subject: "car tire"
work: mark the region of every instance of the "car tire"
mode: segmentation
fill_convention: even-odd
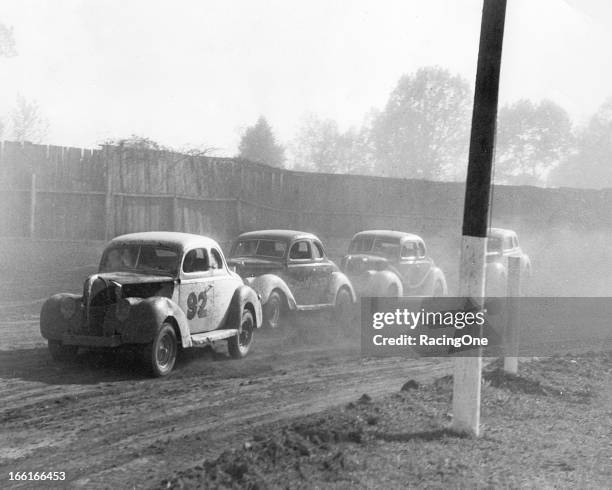
[[[73,361],[76,359],[78,348],[78,346],[68,345],[64,345],[61,341],[55,340],[48,340],[48,348],[50,353],[53,360],[60,362],[68,362]]]
[[[345,288],[341,288],[337,293],[334,307],[333,318],[334,321],[341,331],[348,332],[352,325],[352,319],[353,301],[350,292]]]
[[[243,311],[240,327],[238,332],[235,336],[228,339],[228,350],[231,357],[235,359],[244,358],[248,353],[253,341],[253,334],[255,327],[254,319],[251,311],[245,308]]]
[[[283,298],[279,292],[275,290],[270,295],[266,303],[263,308],[263,323],[265,328],[274,329],[280,328],[283,324],[285,314]]]
[[[172,371],[177,357],[178,345],[176,334],[172,325],[168,322],[164,322],[152,342],[143,346],[143,358],[144,366],[151,375],[155,377],[162,377],[167,375]]]

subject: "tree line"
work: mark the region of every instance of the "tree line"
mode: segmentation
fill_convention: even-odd
[[[42,141],[46,136],[48,131],[48,122],[41,112],[39,106],[36,101],[32,101],[19,94],[13,107],[7,117],[0,117],[0,137],[7,136],[11,137],[13,140],[22,142],[27,141],[38,143]],[[17,56],[17,52],[13,29],[0,21],[0,58],[9,58]]]
[[[473,95],[473,89],[465,79],[439,67],[423,67],[413,73],[402,76],[382,109],[369,111],[360,126],[343,131],[334,120],[309,116],[304,119],[293,140],[285,146],[279,144],[268,121],[263,116],[242,134],[238,157],[277,166],[315,172],[368,174],[381,176],[435,180],[463,180],[466,170]],[[525,99],[501,107],[498,114],[495,165],[495,182],[499,184],[603,188],[612,186],[612,97],[600,107],[583,127],[574,125],[566,110],[551,100],[532,101]]]
[[[278,142],[268,121],[262,116],[242,133],[237,156],[243,159],[304,171],[332,173],[347,173],[433,180],[455,181],[464,179],[466,170],[473,95],[473,89],[467,80],[442,68],[433,65],[402,76],[382,109],[372,109],[358,126],[342,130],[336,121],[311,115],[304,118],[293,139],[285,144]],[[495,165],[495,182],[499,184],[612,188],[612,97],[593,114],[584,126],[576,126],[563,108],[551,100],[532,101],[526,99],[501,107],[498,114]],[[7,119],[0,117],[0,137],[7,136],[17,141],[41,142],[47,135],[49,125],[36,102],[19,95]],[[105,142],[127,147],[174,150],[189,155],[208,155],[218,149],[209,146],[175,150],[144,137],[133,135],[129,138]],[[0,22],[0,59],[17,56],[13,29]]]

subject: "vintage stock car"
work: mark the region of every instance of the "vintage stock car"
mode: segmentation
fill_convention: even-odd
[[[427,253],[424,241],[417,235],[403,232],[386,230],[368,230],[357,233],[351,240],[347,255],[341,260],[342,270],[347,274],[359,296],[384,297],[419,296],[442,296],[447,294],[447,283],[444,275]]]
[[[352,285],[335,263],[328,259],[321,242],[315,235],[298,231],[284,230],[263,230],[241,234],[234,242],[230,255],[229,263],[261,297],[264,317],[264,325],[275,328],[282,324],[284,317],[288,312],[330,310],[340,327],[348,327],[351,321],[353,308],[356,298]]]
[[[519,244],[517,235],[513,230],[498,228],[490,228],[487,240],[486,267],[486,274],[487,296],[496,297],[505,296],[507,292],[508,262],[508,257],[518,257],[520,260],[520,283],[522,293],[527,293],[532,272],[531,263],[529,256],[523,252]]]
[[[262,325],[261,303],[255,291],[244,283],[238,275],[229,269],[219,246],[214,240],[198,235],[170,232],[146,232],[124,235],[113,239],[104,250],[98,272],[85,281],[82,295],[62,293],[54,295],[44,303],[40,317],[41,334],[47,340],[51,356],[57,360],[65,360],[74,356],[79,347],[96,347],[111,348],[128,345],[139,349],[146,367],[153,376],[164,376],[173,369],[179,347],[185,348],[208,345],[221,340],[227,341],[229,354],[235,358],[245,357],[251,347],[254,330]]]

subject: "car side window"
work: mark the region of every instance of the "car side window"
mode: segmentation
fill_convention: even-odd
[[[423,242],[418,242],[418,258],[423,258],[426,256],[426,252],[425,247]]]
[[[213,269],[221,269],[223,266],[223,262],[220,254],[219,251],[213,248],[210,252],[210,268]]]
[[[307,241],[298,241],[291,246],[289,257],[292,260],[304,260],[311,259],[312,256],[311,251],[310,243]]]
[[[183,262],[183,272],[188,273],[201,272],[209,270],[209,264],[208,255],[206,249],[201,248],[191,250],[187,253]]]
[[[519,246],[518,242],[518,238],[515,236],[512,237],[513,248],[517,248]]]
[[[407,242],[405,243],[404,243],[401,249],[401,258],[404,259],[413,259],[417,257],[418,255],[418,248],[416,243],[412,242]]]
[[[314,245],[312,252],[313,252],[313,258],[316,259],[321,259],[325,257],[325,254],[322,246],[319,242],[313,241],[313,245]]]
[[[513,248],[512,244],[512,240],[511,237],[507,236],[503,238],[503,248],[504,250],[508,250]]]

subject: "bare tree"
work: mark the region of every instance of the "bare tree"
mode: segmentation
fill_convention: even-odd
[[[111,139],[104,141],[103,145],[113,146],[118,148],[120,151],[131,150],[155,151],[164,152],[174,155],[172,162],[174,164],[178,163],[190,157],[211,157],[219,148],[202,145],[190,145],[183,147],[177,148],[161,144],[150,138],[143,136],[133,134],[129,137],[125,138]]]
[[[35,143],[39,143],[47,136],[48,130],[48,121],[42,116],[38,104],[34,101],[29,101],[24,97],[18,94],[16,105],[11,112],[11,121],[12,137],[17,141],[23,142],[27,141]]]

